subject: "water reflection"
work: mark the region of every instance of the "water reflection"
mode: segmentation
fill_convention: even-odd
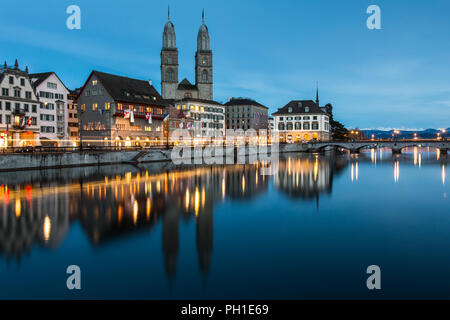
[[[298,201],[318,200],[321,194],[332,194],[333,178],[350,168],[351,181],[357,183],[361,164],[393,166],[395,183],[399,182],[400,164],[421,167],[423,159],[416,147],[412,153],[394,157],[383,156],[383,150],[373,150],[361,155],[326,156],[322,155],[285,155],[280,160],[278,172],[273,176],[260,175],[261,163],[220,166],[175,167],[169,163],[152,164],[138,167],[118,166],[87,168],[77,168],[69,170],[50,170],[20,175],[1,174],[0,197],[0,253],[8,260],[21,260],[22,255],[27,254],[35,247],[58,248],[74,222],[80,222],[85,233],[93,246],[101,246],[113,240],[121,239],[140,230],[151,230],[160,225],[164,268],[168,279],[173,279],[177,272],[177,266],[180,253],[180,221],[191,221],[195,222],[195,241],[199,268],[202,274],[207,274],[211,268],[214,237],[214,209],[219,202],[247,201],[267,192],[271,183],[276,191]],[[442,182],[445,186],[446,157],[436,156],[441,159]],[[424,159],[425,164],[437,164],[432,155]]]

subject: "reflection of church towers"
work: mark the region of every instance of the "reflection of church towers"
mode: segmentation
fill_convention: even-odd
[[[162,219],[162,248],[164,256],[164,262],[167,275],[169,279],[173,279],[175,275],[176,271],[178,257],[179,247],[179,212],[178,208],[172,206],[167,209]]]

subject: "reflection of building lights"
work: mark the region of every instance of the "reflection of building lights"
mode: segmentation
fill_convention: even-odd
[[[445,179],[446,181],[445,177],[446,178],[445,166],[446,165],[442,164],[442,182],[444,186],[445,184]]]
[[[186,189],[185,202],[185,206],[187,211],[189,208],[189,201],[190,203],[189,196],[189,189]]]
[[[135,225],[137,223],[138,215],[138,203],[135,199],[133,206],[133,221]]]
[[[44,223],[43,228],[44,239],[46,242],[49,241],[50,237],[51,229],[51,221],[48,215],[46,215],[44,219]]]
[[[242,191],[244,194],[245,190],[245,178],[243,174],[242,179]]]
[[[146,216],[147,220],[149,220],[151,211],[151,202],[150,197],[147,197],[146,204]]]
[[[206,196],[205,189],[206,188],[202,187],[201,202],[202,202],[201,206],[202,204],[202,208],[206,207],[205,206],[205,198]]]
[[[195,188],[194,201],[194,207],[195,215],[198,216],[200,203],[200,195],[197,187]]]
[[[436,150],[436,159],[439,160],[440,158],[440,150],[438,147]]]
[[[15,214],[17,218],[19,218],[21,214],[21,203],[20,199],[16,199],[15,204]]]
[[[414,166],[416,166],[418,161],[418,148],[416,147],[414,147]]]
[[[222,197],[224,200],[225,194],[225,177],[223,177],[222,180]]]
[[[418,159],[418,164],[419,168],[421,168],[422,156],[420,152]]]
[[[317,181],[318,173],[318,158],[316,157],[314,164],[314,181]]]
[[[118,207],[117,217],[118,215],[118,223],[121,224],[123,217],[123,207],[124,206],[120,205]]]
[[[394,180],[396,184],[399,180],[399,161],[395,161],[394,166]]]
[[[354,179],[354,165],[352,162],[351,167],[351,180],[353,183]]]

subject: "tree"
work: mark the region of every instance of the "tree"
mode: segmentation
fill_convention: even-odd
[[[330,116],[330,122],[331,130],[332,140],[347,140],[349,132],[348,131],[343,124],[339,122],[334,120],[333,115],[333,108],[332,104],[329,103],[325,105],[325,108],[327,112]]]

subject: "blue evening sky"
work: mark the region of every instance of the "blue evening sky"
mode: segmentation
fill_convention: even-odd
[[[293,99],[314,99],[316,81],[319,81],[321,104],[333,103],[335,117],[349,127],[370,128],[441,128],[450,127],[450,0],[345,0],[281,0],[273,1],[251,0],[191,0],[187,1],[89,0],[15,0],[2,3],[0,9],[0,62],[6,59],[10,65],[18,57],[21,68],[28,64],[31,72],[55,71],[69,88],[81,87],[92,69],[143,79],[152,79],[156,88],[160,90],[160,53],[163,27],[167,19],[167,5],[171,5],[171,19],[175,25],[180,66],[179,81],[186,77],[194,83],[194,58],[197,34],[201,21],[201,12],[204,7],[214,58],[214,100],[225,102],[231,96],[250,97],[270,107],[270,113],[275,111]],[[66,7],[76,3],[81,9],[82,17],[81,30],[67,30],[66,25]],[[382,30],[369,30],[366,26],[366,8],[373,3],[381,7]]]

